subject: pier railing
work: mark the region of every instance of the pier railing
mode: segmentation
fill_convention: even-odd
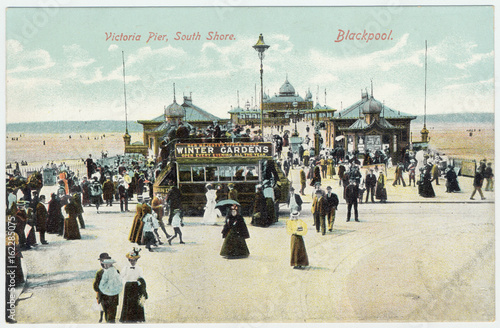
[[[26,178],[30,176],[33,172],[38,171],[42,171],[45,169],[52,169],[52,167],[29,165],[25,166],[19,166],[20,175]],[[71,171],[75,173],[76,176],[81,177],[87,174],[87,168],[83,162],[76,164],[66,164],[66,168]],[[12,167],[6,169],[7,174],[14,174],[15,166],[16,165],[12,165]],[[59,164],[57,169],[54,171],[59,172]]]
[[[477,166],[476,160],[467,159],[450,157],[449,159],[448,157],[448,163],[449,165],[453,165],[455,168],[459,168],[459,175],[471,177],[474,177]]]

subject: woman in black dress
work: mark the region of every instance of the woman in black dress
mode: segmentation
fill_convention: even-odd
[[[449,165],[447,171],[445,175],[447,181],[446,184],[447,190],[445,191],[449,193],[454,192],[460,192],[460,188],[458,183],[457,176],[454,169],[452,165]]]
[[[60,225],[64,223],[64,218],[62,212],[62,206],[60,201],[55,193],[51,193],[51,199],[48,204],[48,209],[47,228],[46,232],[51,234],[56,233],[60,233],[61,230]]]
[[[419,182],[419,192],[420,196],[427,198],[431,198],[436,196],[431,183],[432,179],[431,169],[432,171],[432,164],[427,164],[427,165],[421,175],[421,179]]]
[[[248,257],[250,253],[245,240],[250,237],[247,227],[243,218],[239,212],[239,208],[238,205],[233,205],[226,219],[222,232],[222,237],[225,238],[220,254],[222,256],[228,258],[241,258]]]

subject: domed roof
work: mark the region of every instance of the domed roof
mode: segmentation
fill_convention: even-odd
[[[280,96],[294,96],[295,94],[295,89],[289,82],[287,78],[286,80],[282,86],[280,87],[279,92]]]
[[[382,110],[382,104],[378,101],[371,97],[370,99],[363,104],[362,110],[363,114],[379,114]]]
[[[185,115],[185,110],[181,105],[177,104],[175,99],[174,98],[174,102],[165,108],[165,117],[184,117]]]

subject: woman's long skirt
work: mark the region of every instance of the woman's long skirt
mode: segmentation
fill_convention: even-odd
[[[141,289],[138,282],[126,282],[124,287],[122,311],[119,321],[125,323],[144,322],[145,320],[144,307],[139,304],[139,300],[142,294]]]
[[[225,257],[232,258],[247,257],[250,253],[246,243],[245,238],[240,237],[232,228],[225,239],[221,249],[220,255]]]
[[[376,199],[383,200],[387,200],[387,193],[386,188],[382,187],[381,185],[377,184],[376,189]]]
[[[134,216],[133,222],[130,233],[129,234],[129,241],[136,243],[137,237],[139,231],[139,227],[141,223],[142,223],[141,218],[136,216],[135,218]]]
[[[430,180],[424,179],[422,185],[421,184],[420,194],[422,197],[429,198],[435,197],[435,193],[431,183]]]
[[[308,258],[304,242],[302,236],[293,234],[291,236],[291,256],[290,265],[293,266],[307,266],[309,265]]]
[[[79,230],[78,223],[76,218],[69,216],[71,217],[65,219],[64,222],[64,238],[69,240],[76,239],[81,239],[81,236]]]

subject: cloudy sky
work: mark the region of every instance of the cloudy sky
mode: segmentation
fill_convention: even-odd
[[[494,112],[494,73],[493,8],[487,6],[465,7],[435,6],[435,7],[246,7],[118,8],[8,8],[6,16],[6,52],[7,122],[73,120],[125,119],[121,51],[125,54],[128,118],[133,120],[154,118],[162,113],[164,107],[173,101],[173,83],[175,83],[178,103],[191,92],[196,105],[220,117],[228,117],[227,112],[238,103],[237,90],[242,108],[247,100],[254,103],[255,85],[260,91],[259,60],[253,46],[262,32],[269,47],[264,60],[264,90],[274,96],[287,77],[302,98],[309,88],[321,105],[326,104],[335,108],[346,107],[359,100],[361,89],[369,88],[373,78],[374,97],[394,109],[417,115],[423,114],[425,39],[428,43],[427,113]],[[361,33],[391,33],[390,40],[344,40],[336,43],[340,30]],[[234,40],[206,40],[210,32],[234,35]],[[140,40],[125,41],[110,37],[113,33],[140,36]],[[200,40],[183,41],[175,39],[177,32],[187,35],[200,34]],[[151,34],[166,35],[168,40],[147,40]]]

